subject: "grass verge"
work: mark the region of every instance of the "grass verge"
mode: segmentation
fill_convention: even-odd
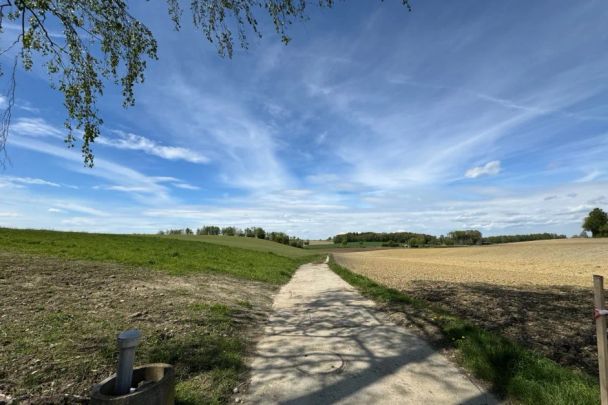
[[[558,405],[581,404],[599,404],[599,386],[590,376],[564,367],[523,347],[500,335],[488,332],[470,323],[428,303],[411,297],[397,290],[383,286],[364,276],[352,272],[336,263],[331,259],[330,268],[337,274],[360,291],[365,296],[397,308],[405,306],[411,307],[424,313],[425,317],[439,329],[443,337],[441,344],[455,349],[457,361],[477,377],[490,383],[493,390],[500,395],[525,404],[549,404]]]

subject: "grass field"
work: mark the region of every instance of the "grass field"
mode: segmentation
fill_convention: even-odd
[[[92,384],[113,373],[116,362],[115,337],[120,331],[132,327],[142,329],[144,339],[137,353],[137,363],[167,362],[175,365],[178,379],[177,398],[179,404],[204,404],[225,403],[231,400],[232,390],[246,380],[246,368],[243,360],[251,346],[253,334],[257,332],[270,310],[274,291],[289,278],[304,259],[201,242],[140,236],[110,235],[0,229],[0,393],[7,394],[24,403],[74,403],[85,400]]]
[[[262,239],[244,237],[230,236],[196,235],[168,235],[157,237],[202,242],[239,248],[256,251],[272,253],[282,256],[293,258],[309,257],[317,252],[311,252],[301,248],[297,248],[271,241]]]
[[[608,275],[608,239],[577,239],[528,242],[478,247],[447,249],[403,249],[349,253],[334,253],[336,262],[357,273],[423,301],[435,304],[486,330],[499,333],[554,360],[562,365],[582,370],[594,377],[598,371],[595,341],[595,327],[590,316],[592,309],[592,274]]]
[[[332,245],[333,243],[333,241],[329,240],[310,240],[309,242],[309,246],[328,245]]]
[[[64,232],[0,229],[0,245],[2,250],[23,253],[42,254],[67,259],[78,259],[119,263],[125,265],[155,269],[172,274],[186,274],[196,272],[212,272],[228,274],[234,276],[277,284],[282,284],[288,280],[300,261],[306,261],[310,254],[301,257],[296,261],[291,257],[196,241],[146,236],[139,236]]]
[[[345,245],[341,244],[335,244],[332,242],[328,242],[326,243],[320,243],[310,244],[306,249],[320,249],[324,250],[331,249],[357,249],[374,248],[378,248],[382,247],[383,242],[349,242]]]

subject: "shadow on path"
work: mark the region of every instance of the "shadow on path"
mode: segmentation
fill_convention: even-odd
[[[357,403],[384,403],[483,404],[495,402],[490,396],[481,391],[461,372],[427,344],[408,330],[389,323],[371,301],[364,298],[324,265],[305,265],[300,268],[294,277],[281,291],[275,301],[275,312],[269,321],[264,338],[258,344],[256,357],[253,361],[251,384],[247,403],[304,404]]]

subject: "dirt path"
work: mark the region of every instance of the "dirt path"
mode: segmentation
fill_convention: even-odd
[[[276,297],[273,306],[275,312],[265,330],[265,335],[258,344],[256,355],[252,362],[252,377],[248,393],[244,398],[244,403],[307,404],[407,404],[479,404],[496,403],[492,396],[482,391],[444,357],[408,330],[390,323],[376,308],[373,302],[363,297],[324,264],[308,264],[299,268],[290,282],[284,286]]]

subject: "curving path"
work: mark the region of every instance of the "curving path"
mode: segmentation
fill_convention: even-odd
[[[261,404],[315,404],[493,404],[497,401],[490,395],[481,390],[443,356],[407,329],[392,324],[377,310],[374,303],[360,295],[355,289],[330,270],[326,264],[306,264],[299,268],[290,282],[281,289],[273,304],[274,312],[257,347],[251,366],[252,374],[248,392],[244,398],[244,403]]]

